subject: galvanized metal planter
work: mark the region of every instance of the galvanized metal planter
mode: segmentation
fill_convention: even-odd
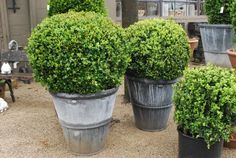
[[[227,49],[232,48],[233,44],[233,36],[234,32],[232,26],[233,25],[226,25],[218,24],[220,25],[213,24],[215,25],[207,24],[199,24],[201,35],[204,52],[205,59],[206,63],[208,63],[223,67],[231,67],[231,64],[228,56],[226,52]]]
[[[62,127],[65,139],[71,152],[78,155],[92,155],[97,153],[103,149],[105,145],[107,135],[109,130],[109,126],[112,116],[115,101],[116,93],[118,89],[114,87],[114,89],[107,90],[99,93],[88,95],[71,94],[59,93],[55,94],[51,93],[58,117],[60,123]]]
[[[127,77],[128,84],[130,99],[131,97],[131,103],[132,103],[135,120],[135,123],[136,127],[142,130],[149,131],[158,131],[162,130],[166,128],[169,116],[172,106],[172,100],[173,90],[172,85],[177,82],[177,80],[167,81],[156,81],[145,79],[140,79],[128,76]]]

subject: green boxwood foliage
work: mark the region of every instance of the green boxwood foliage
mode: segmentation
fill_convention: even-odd
[[[230,11],[232,4],[233,0],[205,0],[205,4],[204,6],[206,15],[208,16],[208,22],[211,24],[231,24]],[[224,7],[224,9],[223,13],[220,13],[221,9],[221,7]]]
[[[236,76],[235,71],[222,68],[218,68],[213,66],[205,67],[185,71],[184,78],[175,87],[174,101],[175,107],[175,120],[181,131],[190,136],[197,138],[203,138],[207,144],[209,149],[214,143],[223,139],[227,141],[230,136],[231,130],[231,123],[236,111]]]
[[[55,92],[89,94],[116,87],[121,84],[121,80],[130,60],[130,57],[126,50],[125,41],[125,31],[120,27],[116,25],[108,18],[92,12],[70,12],[67,14],[59,14],[45,20],[34,29],[28,43],[27,50],[28,56],[33,69],[36,80],[47,86],[50,92]]]
[[[175,79],[182,75],[183,71],[186,67],[188,63],[189,59],[190,50],[186,33],[180,25],[171,20],[153,19],[146,20],[140,21],[131,26],[127,30],[127,35],[129,42],[129,50],[131,53],[131,63],[127,70],[128,75],[140,78],[146,78],[154,80],[170,80]]]
[[[105,7],[104,0],[50,0],[49,3],[50,8],[48,14],[50,16],[57,14],[69,12],[67,11],[72,10],[79,12],[82,11],[92,11],[98,13],[100,13],[106,15],[106,11]]]
[[[232,22],[234,31],[236,33],[236,0],[234,0],[232,4],[231,13]],[[236,42],[236,34],[234,36],[235,44]]]

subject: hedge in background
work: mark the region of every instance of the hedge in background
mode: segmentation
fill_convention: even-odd
[[[181,26],[173,21],[169,20],[153,19],[146,20],[140,21],[131,26],[126,30],[128,35],[129,47],[131,54],[131,58],[132,60],[130,66],[128,67],[127,74],[138,78],[146,78],[154,80],[172,80],[182,76],[183,71],[186,67],[188,65],[190,50],[186,33]]]
[[[106,15],[106,11],[105,7],[104,0],[50,0],[49,3],[50,8],[49,11],[49,16],[55,15],[56,14],[65,13],[69,11],[69,10],[73,10],[78,12],[83,11],[92,11],[98,13],[100,13]]]
[[[236,0],[234,0],[232,4],[231,13],[232,22],[234,31],[236,33]],[[236,44],[236,34],[235,35],[234,37],[235,37],[234,39]]]
[[[188,135],[197,138],[203,138],[209,147],[213,144],[223,139],[228,140],[230,136],[232,119],[236,112],[236,76],[235,71],[222,68],[218,68],[214,66],[204,67],[195,69],[187,70],[184,75],[184,78],[176,85],[175,90],[174,98],[175,110],[175,120],[180,129],[183,132]]]
[[[211,24],[231,24],[230,10],[232,5],[233,0],[205,0],[205,4],[204,6],[206,15],[208,16],[208,22]],[[220,13],[221,9],[221,7],[224,7],[223,13]]]
[[[46,19],[34,29],[28,43],[27,51],[29,59],[33,69],[36,80],[41,82],[44,85],[48,87],[49,91],[54,92],[88,94],[120,86],[124,73],[130,60],[129,56],[126,50],[126,45],[124,37],[125,33],[123,29],[115,24],[108,18],[92,12],[71,12],[67,14],[59,14]]]

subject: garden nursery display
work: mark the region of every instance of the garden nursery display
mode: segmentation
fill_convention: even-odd
[[[167,123],[172,106],[172,96],[173,92],[172,85],[178,81],[178,78],[182,76],[183,71],[186,67],[189,61],[190,49],[187,36],[185,32],[181,26],[173,21],[169,20],[152,19],[150,20],[145,20],[138,22],[131,26],[126,30],[129,41],[129,50],[131,53],[131,62],[126,73],[129,91],[135,119],[135,125],[140,129],[148,131],[157,131],[165,129],[167,127]]]
[[[226,52],[227,49],[232,48],[233,42],[233,28],[231,22],[230,11],[232,4],[233,0],[226,0],[228,1],[221,0],[217,1],[213,0],[206,0],[204,4],[206,14],[208,18],[208,23],[210,24],[203,24],[199,25],[201,34],[204,53],[206,63],[224,67],[231,67],[230,61],[228,56]]]
[[[36,80],[40,82],[48,89],[52,96],[61,126],[62,126],[65,138],[71,151],[77,154],[94,154],[98,152],[104,147],[114,106],[116,92],[123,79],[123,76],[130,60],[129,55],[124,47],[125,43],[124,32],[122,28],[116,25],[108,18],[92,12],[72,12],[65,14],[61,14],[53,16],[45,20],[35,28],[31,35],[27,49],[29,59],[33,69]]]
[[[191,69],[190,69],[185,72],[184,77],[175,87],[174,103],[175,105],[175,120],[178,126],[179,138],[179,158],[183,158],[187,157],[192,158],[220,158],[223,147],[223,140],[228,141],[230,137],[232,129],[231,126],[236,114],[236,74],[234,70],[230,70],[213,66]]]

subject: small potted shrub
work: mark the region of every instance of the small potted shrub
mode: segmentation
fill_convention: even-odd
[[[153,19],[140,21],[131,26],[126,30],[129,41],[129,49],[131,53],[131,62],[127,70],[126,75],[128,87],[134,114],[136,127],[143,130],[150,131],[156,131],[166,129],[167,123],[172,105],[172,86],[182,74],[187,65],[189,60],[190,48],[188,42],[188,38],[185,32],[181,26],[173,21],[169,20]]]
[[[235,71],[227,69],[215,67],[216,66],[210,66],[208,67],[197,68],[186,71],[182,80],[176,84],[174,97],[175,111],[175,120],[178,126],[179,140],[179,157],[181,158],[185,157],[198,158],[220,158],[224,140],[228,141],[231,133],[231,123],[236,110],[236,76]]]
[[[236,49],[231,47],[231,49],[228,49],[227,52],[228,55],[232,66],[234,68],[236,68]],[[234,32],[236,32],[236,0],[234,0],[233,4],[232,5],[231,11],[231,15],[233,27]],[[236,34],[234,34],[234,40],[236,43]]]
[[[231,23],[230,11],[232,4],[233,0],[226,0],[228,1],[222,0],[205,0],[204,6],[206,15],[207,15],[209,24],[201,24],[200,27],[201,36],[204,52],[205,59],[206,63],[208,63],[224,67],[231,67],[231,65],[228,57],[226,51],[227,49],[232,48],[233,36],[233,31]]]
[[[42,85],[46,86],[52,96],[58,117],[63,130],[64,136],[68,145],[70,150],[75,154],[88,155],[94,154],[100,151],[104,146],[110,123],[114,106],[116,92],[123,79],[123,75],[128,65],[130,58],[125,46],[124,30],[120,27],[116,25],[108,18],[92,12],[70,12],[67,14],[58,14],[46,19],[34,29],[28,43],[27,50],[28,55],[34,74],[36,80],[42,83]]]
[[[107,14],[105,7],[104,0],[49,0],[49,3],[48,3],[50,7],[49,8],[48,15],[51,16],[56,14],[65,13],[69,11],[69,10],[78,11],[76,12],[85,11],[91,11],[105,15]]]

